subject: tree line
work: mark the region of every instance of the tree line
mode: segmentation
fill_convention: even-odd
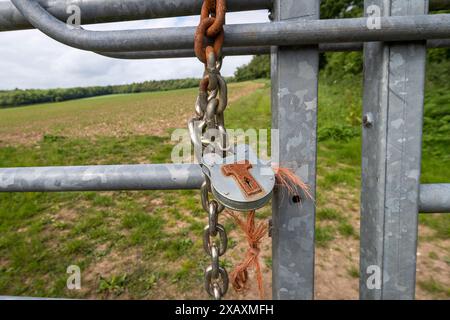
[[[30,89],[24,90],[18,89],[6,91],[0,91],[0,108],[14,107],[33,104],[57,102],[103,95],[118,94],[161,91],[190,88],[196,87],[199,83],[199,79],[189,78],[187,79],[166,80],[158,81],[147,81],[140,83],[135,83],[124,85],[96,86],[90,87],[63,88],[53,89]]]
[[[178,80],[154,81],[146,81],[142,83],[134,83],[126,85],[86,87],[82,87],[63,89],[64,88],[43,90],[33,89],[25,90],[17,89],[9,91],[0,91],[0,108],[13,107],[41,103],[59,102],[69,100],[98,96],[102,95],[132,93],[168,90],[197,87],[199,79],[180,79]],[[356,16],[362,14],[363,0],[323,0],[321,3],[321,15],[323,19],[331,18]],[[238,81],[248,80],[258,78],[266,78],[270,77],[270,65],[268,56],[257,57],[248,65],[238,69],[235,75]]]
[[[17,89],[9,91],[0,91],[0,108],[4,108],[41,103],[57,102],[103,95],[146,92],[193,88],[198,86],[199,79],[190,78],[186,79],[155,81],[148,81],[123,85],[68,88],[70,89],[57,89],[39,90],[35,89],[23,90]],[[361,52],[340,52],[336,53],[320,53],[320,68],[329,79],[340,79],[361,74],[363,67],[363,57]],[[363,0],[321,0],[321,18],[325,19],[358,17],[363,16]],[[227,81],[244,81],[262,78],[270,78],[270,55],[255,56],[250,63],[237,69],[233,78],[228,78]],[[441,64],[450,60],[450,49],[434,49],[428,51],[428,62]]]

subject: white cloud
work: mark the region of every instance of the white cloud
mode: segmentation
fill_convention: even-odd
[[[201,77],[203,65],[195,59],[123,60],[107,58],[93,53],[72,48],[59,43],[36,30],[0,32],[0,89],[27,88],[45,88],[121,84],[134,82],[191,77]],[[160,19],[93,25],[86,26],[87,29],[96,30],[107,30],[193,26],[197,25],[199,18],[195,16],[187,17]],[[253,11],[251,12],[229,13],[227,17],[227,24],[245,23],[268,22],[267,11]],[[226,77],[232,75],[237,67],[250,61],[251,57],[247,56],[240,57],[226,57],[222,72]]]

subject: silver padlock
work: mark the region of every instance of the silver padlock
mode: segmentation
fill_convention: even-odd
[[[212,193],[217,200],[227,208],[238,211],[249,211],[259,209],[269,202],[272,196],[272,192],[275,185],[275,174],[270,164],[265,162],[258,158],[249,145],[239,145],[234,148],[234,153],[224,158],[215,153],[210,153],[203,156],[202,166],[205,174],[210,178]]]

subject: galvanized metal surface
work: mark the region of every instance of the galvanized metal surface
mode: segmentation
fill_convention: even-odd
[[[70,16],[66,11],[69,5],[74,4],[80,8],[82,13],[82,24],[89,24],[135,20],[192,15],[197,15],[200,9],[201,4],[201,0],[154,0],[150,1],[146,0],[91,0],[87,1],[79,0],[38,0],[41,5],[44,8],[59,20],[64,21]],[[0,31],[8,31],[34,28],[10,2],[0,2]],[[251,10],[270,9],[273,5],[273,0],[228,0],[228,12]],[[442,10],[450,8],[450,0],[430,0],[430,10]]]
[[[81,17],[83,24],[88,24],[134,20],[195,15],[199,14],[203,0],[93,0],[38,0],[42,7],[58,19],[65,22],[70,15],[66,12],[69,5],[76,5],[80,8],[82,16]],[[8,31],[34,28],[10,2],[0,2],[0,31]],[[227,0],[228,12],[264,9],[271,8],[273,0]]]
[[[316,177],[316,145],[319,53],[316,45],[302,48],[282,47],[274,48],[272,59],[272,127],[279,130],[279,139],[276,144],[272,138],[273,147],[272,154],[279,156],[280,166],[289,167],[305,182],[310,186],[312,196],[315,197]],[[286,189],[279,188],[274,194],[273,201],[273,299],[313,299],[314,291],[314,244],[315,210],[314,201],[302,194],[296,195],[289,195]],[[276,0],[275,5],[275,19],[280,20],[286,20],[301,17],[301,19],[319,19],[319,1],[313,0]]]
[[[426,50],[424,41],[405,44],[370,43],[365,45],[364,115],[373,118],[373,124],[364,126],[363,133],[361,214],[361,243],[360,298],[365,299],[414,299],[415,291],[416,253],[420,172]],[[376,5],[380,7],[383,15],[406,15],[425,14],[427,10],[426,1],[416,1],[400,0],[389,2],[381,0],[365,0],[365,6]],[[380,287],[376,285],[377,270],[381,270]]]
[[[229,25],[225,27],[225,46],[253,46],[294,45],[324,43],[333,43],[367,41],[397,41],[431,39],[443,39],[450,38],[450,14],[441,14],[437,15],[426,15],[411,17],[381,17],[382,30],[374,30],[367,28],[367,19],[363,18],[353,19],[317,20],[295,19],[295,21],[284,22]],[[15,6],[20,10],[35,27],[59,42],[81,49],[98,52],[113,52],[182,49],[192,49],[195,29],[194,27],[112,31],[89,31],[69,26],[53,17],[36,2],[27,0],[11,0]]]
[[[112,58],[123,59],[149,59],[172,58],[176,58],[195,57],[194,49],[179,49],[177,50],[147,51],[121,52],[98,52],[98,54]],[[231,47],[222,49],[225,56],[254,55],[259,55],[270,54],[271,50],[270,47],[258,46],[252,47]],[[331,43],[329,44],[319,44],[319,52],[334,52],[357,51],[363,51],[363,43]],[[431,40],[427,41],[427,48],[435,48],[450,47],[450,40],[444,39],[439,40]]]
[[[55,167],[6,168],[0,169],[0,192],[57,191],[98,191],[121,190],[167,190],[190,189],[199,189],[204,180],[200,166],[193,164],[182,165],[166,164],[155,165],[150,163],[149,165],[131,165],[97,166]]]
[[[249,212],[259,209],[268,203],[272,197],[272,192],[275,185],[275,178],[273,170],[269,164],[260,160],[249,145],[238,145],[235,149],[235,153],[228,156],[225,159],[214,153],[207,154],[203,156],[204,171],[210,179],[212,192],[215,198],[226,207],[233,210]],[[224,166],[246,162],[251,165],[248,171],[250,173],[249,178],[254,180],[254,185],[259,187],[261,191],[254,194],[246,194],[236,181],[235,177],[229,176],[225,176],[223,172]]]
[[[420,187],[419,208],[421,213],[450,213],[450,184],[422,184]]]
[[[203,181],[203,176],[201,168],[195,164],[178,165],[170,164],[163,164],[157,165],[152,164],[148,165],[125,165],[103,166],[54,167],[0,168],[0,192],[52,192],[75,191],[100,191],[123,190],[152,190],[199,189]],[[450,213],[450,184],[425,184],[420,187],[420,212],[427,213]]]
[[[99,54],[108,57],[120,59],[149,59],[172,58],[176,58],[195,57],[195,53],[193,49],[177,49],[173,50],[164,50],[146,51],[112,52],[96,52]],[[253,55],[257,55],[266,54],[270,53],[270,47],[233,47],[231,48],[223,48],[223,55],[226,56]]]

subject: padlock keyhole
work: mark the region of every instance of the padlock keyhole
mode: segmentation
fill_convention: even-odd
[[[244,177],[244,180],[247,185],[251,188],[253,188],[252,185],[251,181],[246,177]]]

